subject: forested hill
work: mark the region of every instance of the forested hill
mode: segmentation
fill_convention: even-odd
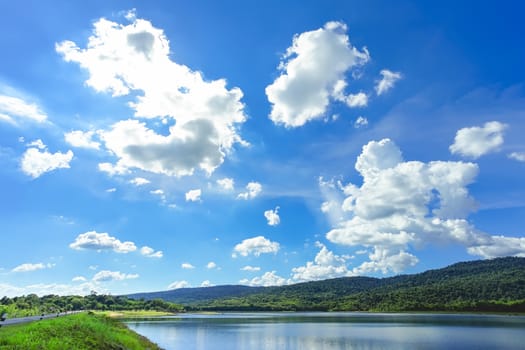
[[[458,263],[444,268],[411,275],[402,275],[388,278],[348,277],[276,287],[223,286],[200,288],[187,288],[161,292],[132,294],[128,297],[135,298],[154,299],[158,298],[183,305],[190,309],[203,310],[235,310],[240,311],[273,310],[364,311],[494,311],[525,312],[525,258],[509,257]]]
[[[179,300],[177,303],[185,305],[191,305],[195,303],[206,301],[211,301],[216,299],[247,296],[256,293],[262,292],[267,288],[263,287],[252,287],[240,285],[223,285],[219,286],[194,288],[181,288],[172,290],[146,293],[138,293],[127,295],[128,298],[149,300],[156,299],[161,299],[167,301]]]

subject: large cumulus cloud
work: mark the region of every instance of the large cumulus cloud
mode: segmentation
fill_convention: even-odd
[[[280,64],[281,75],[271,84],[266,89],[267,98],[272,105],[270,118],[274,123],[283,125],[287,127],[299,127],[312,120],[323,117],[331,100],[344,102],[350,107],[364,107],[367,103],[367,95],[361,92],[345,95],[344,90],[347,84],[345,75],[353,68],[358,67],[369,61],[370,57],[366,47],[361,51],[351,45],[347,32],[347,26],[340,22],[328,22],[321,28],[296,35],[293,40],[293,44],[287,50]]]
[[[127,17],[130,23],[120,24],[103,18],[95,21],[93,32],[84,48],[71,41],[57,42],[56,49],[63,57],[65,61],[77,63],[89,73],[85,84],[98,91],[109,93],[115,96],[132,96],[129,106],[134,110],[135,117],[146,120],[153,119],[170,126],[167,135],[156,131],[145,122],[134,120],[122,120],[97,133],[104,145],[117,159],[112,165],[113,173],[126,173],[130,170],[137,169],[173,176],[191,175],[198,168],[209,174],[222,164],[226,156],[236,143],[245,144],[239,133],[239,127],[246,120],[244,105],[241,101],[243,94],[239,88],[228,89],[226,79],[207,81],[202,74],[172,60],[169,42],[162,30],[154,27],[149,21],[138,19],[131,12]]]
[[[509,255],[525,256],[525,238],[500,236],[493,236],[476,229],[468,220],[468,215],[476,210],[476,203],[469,193],[468,186],[474,182],[479,170],[476,164],[469,162],[437,161],[426,162],[404,160],[400,150],[394,142],[388,139],[372,141],[365,145],[354,166],[363,179],[362,185],[321,182],[328,200],[323,207],[332,220],[333,227],[326,235],[327,239],[335,243],[350,246],[363,246],[369,249],[369,260],[356,268],[353,272],[362,273],[379,271],[386,273],[390,271],[400,272],[409,266],[415,265],[418,261],[414,251],[428,244],[438,243],[443,244],[452,243],[464,245],[469,253],[486,258]]]

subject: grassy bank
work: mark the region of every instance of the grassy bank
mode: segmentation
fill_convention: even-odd
[[[0,349],[55,349],[59,350],[66,349],[109,349],[160,349],[157,345],[152,343],[147,339],[133,332],[117,320],[101,315],[83,313],[19,325],[0,327]]]
[[[112,318],[135,318],[154,317],[167,316],[174,315],[174,313],[166,312],[151,310],[124,310],[120,311],[93,311],[97,314],[105,316]]]

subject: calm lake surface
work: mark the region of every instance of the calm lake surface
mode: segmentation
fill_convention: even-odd
[[[223,314],[185,314],[174,316],[130,321],[126,322],[129,328],[145,336],[166,350],[196,349],[217,350],[243,349],[252,350],[263,349],[267,350],[274,349],[365,349],[369,350],[384,349],[525,349],[525,316],[422,314],[380,314],[358,313],[225,313]]]

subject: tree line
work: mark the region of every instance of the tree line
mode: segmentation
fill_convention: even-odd
[[[372,311],[391,312],[426,311],[510,312],[525,313],[525,258],[510,257],[490,260],[475,261],[455,264],[445,268],[412,275],[404,275],[380,279],[364,277],[351,277],[303,283],[286,286],[265,288],[252,294],[196,301],[186,306],[188,309],[212,311],[222,310],[241,311]]]
[[[116,296],[92,292],[89,296],[69,296],[47,295],[39,297],[35,294],[31,294],[23,296],[18,296],[10,298],[5,296],[0,299],[0,315],[6,314],[10,317],[19,317],[43,314],[56,313],[78,310],[109,310],[113,311],[132,310],[152,310],[166,312],[180,312],[184,310],[182,306],[177,304],[159,299],[146,300],[142,299],[132,299],[125,296]]]

